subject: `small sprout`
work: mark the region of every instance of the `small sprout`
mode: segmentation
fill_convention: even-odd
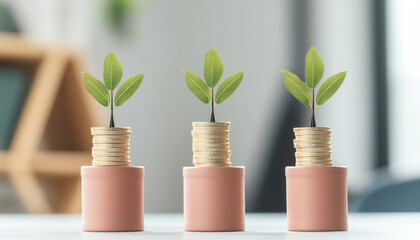
[[[144,78],[144,74],[138,74],[130,77],[122,83],[117,92],[114,100],[114,91],[118,85],[121,81],[123,70],[120,62],[118,58],[114,52],[110,51],[105,58],[104,63],[104,68],[103,75],[104,83],[103,83],[88,73],[82,72],[84,79],[84,85],[87,91],[102,105],[106,107],[111,104],[111,114],[109,127],[115,127],[113,114],[114,106],[120,106],[130,98],[136,91],[141,84]]]
[[[196,97],[207,105],[211,102],[211,115],[210,122],[215,122],[214,107],[214,103],[219,104],[225,101],[229,97],[230,97],[240,84],[244,76],[244,72],[241,72],[231,75],[224,80],[219,86],[216,93],[216,96],[214,96],[214,89],[222,77],[224,68],[223,63],[219,55],[215,49],[211,48],[207,53],[205,57],[204,70],[204,76],[205,82],[196,74],[188,70],[183,70],[186,76],[186,82],[187,86]]]
[[[311,47],[306,55],[305,62],[305,80],[306,84],[296,75],[286,70],[281,70],[284,76],[284,83],[289,92],[304,105],[310,105],[312,110],[311,123],[311,127],[316,127],[315,112],[316,105],[322,105],[333,96],[342,84],[346,76],[346,71],[335,74],[328,78],[324,82],[320,87],[316,96],[316,101],[315,98],[315,89],[319,83],[324,73],[324,64],[320,55],[314,47]]]

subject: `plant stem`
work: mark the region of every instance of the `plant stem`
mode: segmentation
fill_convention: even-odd
[[[315,90],[313,87],[312,92],[312,110],[311,123],[311,127],[316,127],[315,114]]]
[[[211,117],[210,122],[215,122],[214,109],[214,88],[212,88],[211,91],[212,96],[211,99],[211,110],[212,108],[211,113]]]
[[[114,108],[113,103],[113,92],[111,89],[111,100],[110,98],[111,102],[111,114],[109,127],[115,127],[114,120],[113,112]]]

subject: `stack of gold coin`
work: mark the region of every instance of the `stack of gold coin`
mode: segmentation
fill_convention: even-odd
[[[131,163],[129,154],[130,146],[130,136],[131,132],[130,128],[103,127],[95,127],[90,129],[93,136],[93,144],[92,153],[93,159],[92,166],[129,166]]]
[[[225,167],[231,165],[230,158],[229,137],[229,122],[193,122],[193,129],[192,133],[193,139],[193,162],[195,167]]]
[[[296,159],[296,166],[332,166],[331,151],[330,141],[331,135],[331,127],[308,127],[306,128],[294,128],[295,137],[294,144],[296,151],[295,155]]]

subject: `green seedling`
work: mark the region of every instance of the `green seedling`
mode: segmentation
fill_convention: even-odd
[[[110,122],[109,127],[115,127],[114,118],[114,106],[120,106],[130,98],[136,91],[142,82],[144,77],[144,73],[138,74],[130,77],[125,80],[118,89],[114,98],[114,91],[120,82],[122,77],[123,70],[120,62],[118,58],[114,52],[110,51],[105,58],[104,62],[103,77],[104,83],[103,83],[88,73],[82,72],[84,79],[84,85],[87,91],[102,105],[106,107],[110,105],[111,111]]]
[[[214,97],[214,89],[218,83],[222,76],[224,68],[223,63],[219,55],[215,49],[211,48],[207,53],[205,57],[204,68],[204,76],[205,82],[196,74],[188,70],[183,70],[186,76],[186,83],[188,87],[195,96],[200,100],[206,104],[209,104],[211,101],[211,115],[210,122],[215,122],[215,113],[214,115],[215,103],[220,104],[233,94],[240,84],[244,76],[244,72],[239,72],[229,76],[220,84]]]
[[[315,89],[319,83],[324,73],[324,64],[320,55],[314,47],[311,47],[306,55],[305,62],[305,83],[296,75],[286,70],[281,70],[284,76],[284,82],[286,87],[292,95],[302,103],[302,104],[310,106],[312,110],[311,121],[311,127],[316,127],[315,114],[316,105],[322,105],[333,96],[342,84],[346,76],[347,71],[342,72],[332,75],[323,82],[320,87],[315,98]]]

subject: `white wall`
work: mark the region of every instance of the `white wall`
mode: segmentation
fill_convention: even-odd
[[[420,97],[418,92],[420,85],[419,61],[420,49],[420,32],[418,28],[420,5],[420,1],[398,1],[395,0],[387,2],[388,26],[388,46],[389,55],[388,59],[389,89],[389,104],[390,140],[390,167],[392,172],[396,177],[404,179],[409,178],[419,177],[420,169],[420,164],[418,150],[418,145],[420,141],[420,128],[417,126],[420,118],[420,111],[418,104]]]
[[[320,0],[316,1],[309,1],[312,5],[310,38],[313,39],[312,45],[318,49],[324,61],[325,67],[324,79],[336,73],[346,70],[348,71],[345,81],[336,94],[325,104],[317,108],[318,125],[332,126],[332,157],[335,165],[348,166],[348,186],[351,191],[358,192],[364,189],[371,176],[370,172],[374,161],[374,145],[373,112],[374,108],[373,101],[373,74],[372,44],[373,28],[371,24],[372,18],[371,2],[362,0],[343,0],[339,1]]]

